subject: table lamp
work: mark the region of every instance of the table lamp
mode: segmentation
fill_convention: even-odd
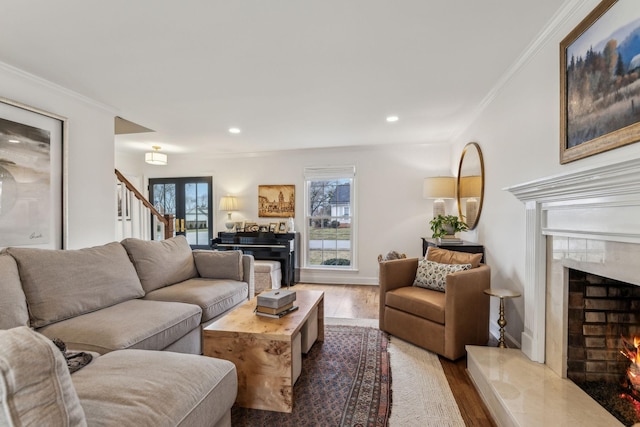
[[[423,197],[429,199],[435,199],[433,203],[433,214],[434,218],[440,215],[445,215],[445,204],[444,199],[453,199],[455,196],[455,177],[440,177],[429,177],[424,179],[423,186]]]

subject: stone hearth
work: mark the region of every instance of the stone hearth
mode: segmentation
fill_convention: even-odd
[[[556,425],[570,413],[570,425],[622,425],[567,378],[568,308],[568,269],[574,269],[640,286],[636,267],[640,252],[640,158],[629,161],[587,169],[541,179],[506,189],[524,203],[526,215],[526,254],[524,295],[525,315],[521,351],[479,348],[469,348],[469,371],[489,408],[500,425]],[[544,416],[545,424],[536,423]],[[538,384],[530,388],[524,384]]]

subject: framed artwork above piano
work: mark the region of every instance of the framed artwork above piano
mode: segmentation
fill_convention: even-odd
[[[246,232],[239,232],[233,233],[219,232],[218,237],[213,239],[211,243],[212,249],[224,251],[225,250],[240,250],[246,254],[253,255],[255,260],[275,260],[280,262],[282,273],[282,287],[291,286],[299,281],[298,257],[299,249],[299,233]]]

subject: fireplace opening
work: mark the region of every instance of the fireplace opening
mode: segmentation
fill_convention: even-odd
[[[569,269],[567,377],[575,383],[623,424],[630,425],[640,422],[640,388],[635,389],[629,376],[639,372],[640,367],[635,364],[633,358],[640,362],[636,349],[640,343],[640,287],[630,284],[576,270]]]

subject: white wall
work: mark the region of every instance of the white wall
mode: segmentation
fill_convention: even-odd
[[[296,192],[296,207],[295,226],[297,231],[303,231],[304,199],[304,167],[328,165],[356,165],[357,219],[358,272],[333,272],[325,270],[301,271],[301,281],[322,283],[378,284],[377,256],[395,250],[414,256],[421,255],[421,237],[427,235],[428,223],[431,218],[432,202],[422,198],[422,183],[425,176],[452,174],[449,145],[402,145],[398,144],[385,147],[311,150],[267,153],[235,158],[217,158],[204,153],[197,155],[169,155],[169,164],[163,167],[144,165],[142,152],[138,163],[131,161],[131,156],[116,154],[117,169],[128,175],[144,175],[145,179],[157,177],[200,176],[214,176],[215,234],[224,229],[225,212],[217,212],[218,199],[227,193],[239,197],[240,210],[232,215],[235,221],[272,222],[269,218],[258,218],[258,184],[294,184]]]
[[[0,96],[64,117],[68,118],[68,144],[66,148],[68,162],[66,182],[68,205],[65,215],[68,231],[66,238],[66,248],[77,248],[105,243],[113,240],[114,197],[114,154],[113,150],[114,112],[110,108],[70,92],[0,62]]]
[[[640,156],[640,143],[624,147],[564,165],[559,164],[559,143],[560,133],[559,122],[559,42],[600,2],[592,0],[583,2],[572,15],[568,17],[521,69],[513,76],[479,117],[475,123],[458,138],[453,149],[453,158],[459,157],[465,142],[477,141],[483,150],[486,172],[485,202],[477,231],[467,238],[485,244],[488,264],[492,267],[492,287],[504,287],[523,291],[525,264],[525,216],[524,205],[503,188],[543,177],[578,169],[585,169],[601,164],[616,162]],[[519,343],[523,327],[523,302],[520,298],[506,302],[507,333]],[[498,318],[497,301],[492,301],[492,328],[497,328],[493,321]]]

